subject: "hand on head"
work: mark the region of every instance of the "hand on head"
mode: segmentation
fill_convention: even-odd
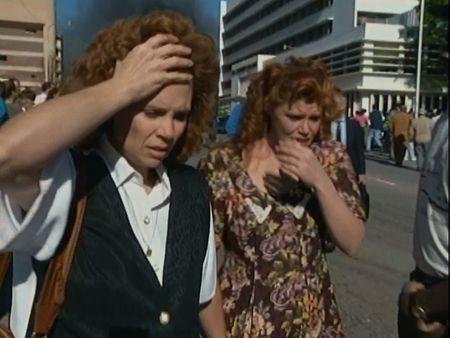
[[[150,38],[145,42],[136,46],[123,60],[117,62],[114,74],[112,80],[117,83],[118,88],[124,88],[134,103],[154,95],[165,86],[169,84],[180,83],[187,83],[192,81],[193,76],[189,72],[194,64],[190,57],[192,50],[189,48],[178,43],[178,38],[172,35],[166,34],[158,34]]]

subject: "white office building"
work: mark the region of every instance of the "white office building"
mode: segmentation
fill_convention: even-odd
[[[15,78],[21,81],[21,86],[39,88],[44,81],[56,81],[60,73],[61,55],[60,49],[57,44],[57,39],[55,31],[55,0],[24,1],[18,0],[0,0],[0,79]]]
[[[364,108],[369,111],[374,104],[386,112],[399,102],[412,109],[415,95],[415,78],[416,56],[407,36],[407,27],[418,24],[418,15],[414,9],[418,4],[418,0],[234,0],[228,2],[227,13],[223,16],[224,30],[223,36],[224,42],[221,89],[223,99],[228,100],[245,95],[251,75],[261,70],[265,62],[281,61],[290,56],[301,56],[319,59],[327,64],[337,84],[346,93],[348,100],[348,113],[353,114],[356,110]],[[446,89],[442,88],[433,92],[424,90],[421,96],[421,105],[428,109],[445,107],[447,103]]]

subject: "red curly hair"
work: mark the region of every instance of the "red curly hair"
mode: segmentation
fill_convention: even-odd
[[[216,98],[219,68],[216,58],[217,55],[213,40],[207,35],[197,31],[192,21],[183,15],[170,11],[157,11],[142,17],[119,20],[111,27],[101,31],[97,35],[93,43],[88,47],[84,56],[75,63],[73,73],[62,87],[61,94],[67,94],[91,86],[112,78],[117,60],[123,60],[132,49],[157,34],[171,34],[177,37],[182,44],[192,49],[191,59],[195,63],[191,71],[193,75],[193,96],[188,125],[184,133],[170,154],[168,160],[184,161],[201,146],[203,133],[209,130],[213,116],[213,109]],[[100,135],[107,128],[108,122],[83,143],[82,148],[90,148],[95,145]]]
[[[322,112],[322,120],[319,132],[315,141],[327,139],[331,136],[330,125],[340,115],[335,98],[335,85],[328,74],[327,67],[321,62],[308,59],[291,57],[284,63],[272,63],[268,65],[251,81],[247,93],[247,101],[244,108],[239,130],[234,141],[243,148],[264,137],[269,126],[269,115],[277,107],[285,103],[292,104],[301,99],[309,103],[316,103]]]

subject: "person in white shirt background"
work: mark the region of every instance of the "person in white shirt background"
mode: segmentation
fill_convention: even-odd
[[[33,260],[45,261],[53,256],[66,231],[66,224],[76,179],[74,163],[69,149],[94,135],[100,141],[91,147],[92,153],[107,169],[107,174],[119,195],[131,228],[122,230],[131,232],[142,254],[134,260],[144,260],[151,274],[164,292],[166,285],[167,255],[171,223],[184,220],[173,220],[168,210],[175,208],[170,197],[179,186],[171,186],[170,162],[184,162],[201,144],[201,134],[207,130],[217,87],[218,69],[213,42],[209,37],[198,32],[188,18],[172,12],[158,12],[143,17],[124,20],[101,32],[83,57],[75,65],[74,72],[61,96],[40,104],[8,121],[0,131],[0,251],[13,252],[12,285],[12,305],[10,311],[10,328],[16,338],[24,338],[27,334],[31,310],[37,286],[37,278],[32,265]],[[122,329],[132,325],[119,316],[115,322],[107,316],[122,311],[124,316],[144,318],[138,329],[148,330],[147,336],[167,337],[195,335],[200,325],[206,337],[219,338],[226,337],[220,292],[216,291],[216,263],[213,224],[209,207],[210,221],[206,225],[207,237],[203,262],[197,277],[201,285],[195,291],[180,285],[180,292],[198,294],[198,302],[180,318],[172,318],[169,310],[160,313],[159,318],[142,310],[141,303],[152,303],[151,295],[145,295],[128,304],[128,310],[124,311],[122,303],[110,294],[105,294],[105,304],[90,303],[96,300],[78,299],[87,319],[78,323],[67,321],[56,327],[50,337],[107,338],[115,325]],[[109,271],[104,267],[112,262],[117,249],[112,247],[105,251],[112,253],[104,265],[97,267],[114,277],[122,271]],[[133,276],[129,275],[130,290],[117,289],[117,295],[139,288],[144,281],[132,280]],[[92,235],[98,236],[99,246],[109,234],[100,231]],[[185,240],[194,244],[199,240],[194,232]],[[102,322],[91,319],[104,315]],[[79,240],[75,255],[83,243]],[[87,274],[87,281],[96,278]],[[152,330],[159,330],[160,334],[154,335]],[[108,214],[116,210],[103,210]],[[110,283],[104,283],[106,290]]]
[[[40,104],[46,101],[47,99],[48,92],[52,89],[52,85],[51,82],[43,82],[41,86],[41,93],[40,93],[37,95],[36,95],[34,103],[36,105]]]

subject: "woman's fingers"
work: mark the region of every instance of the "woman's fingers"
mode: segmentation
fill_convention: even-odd
[[[181,69],[187,69],[192,68],[194,64],[193,61],[187,58],[180,57],[176,56],[172,56],[162,61],[162,70]]]
[[[289,155],[281,154],[277,154],[277,159],[283,164],[287,164],[295,166],[300,166],[300,160]]]
[[[169,34],[158,34],[151,37],[145,42],[142,45],[151,49],[156,49],[168,44],[175,44],[179,42],[179,40],[176,36]]]
[[[193,80],[193,76],[189,73],[177,72],[171,71],[173,72],[169,72],[161,73],[161,78],[160,76],[161,81],[161,85],[163,85],[175,83],[188,83],[192,81]]]
[[[165,34],[160,34],[150,38],[145,42],[137,46],[122,60],[117,62],[114,74],[113,79],[117,84],[117,88],[126,88],[127,95],[133,103],[155,94],[165,85],[175,83],[190,83],[194,77],[186,71],[193,67],[194,63],[188,56],[193,52],[190,48],[176,43],[180,40],[174,36]]]
[[[192,49],[186,46],[179,44],[168,44],[163,46],[162,46],[154,50],[155,51],[155,55],[163,59],[165,59],[172,56],[190,57],[192,53]]]

